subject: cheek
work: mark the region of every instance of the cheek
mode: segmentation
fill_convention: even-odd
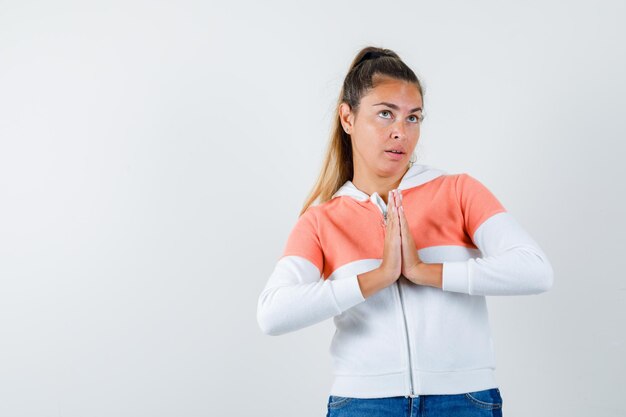
[[[415,142],[419,138],[420,132],[420,126],[417,126],[413,128],[411,134],[412,132],[412,138]]]
[[[371,126],[372,125],[362,126],[357,130],[355,130],[355,135],[359,139],[356,141],[360,144],[360,148],[364,151],[370,149],[379,145],[384,136],[381,130]]]
[[[361,154],[365,155],[374,156],[381,151],[381,145],[378,141],[374,140],[370,137],[364,138],[366,137],[361,137],[361,139],[357,145]]]

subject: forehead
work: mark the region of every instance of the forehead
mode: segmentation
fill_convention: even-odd
[[[413,83],[401,80],[391,79],[387,78],[378,82],[375,87],[362,97],[362,102],[369,104],[383,101],[397,104],[408,109],[416,107],[422,107],[422,98],[417,86]]]

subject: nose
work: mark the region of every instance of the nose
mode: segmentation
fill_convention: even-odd
[[[406,134],[405,127],[402,121],[393,124],[393,129],[392,127],[391,135],[392,139],[404,139],[406,138]]]

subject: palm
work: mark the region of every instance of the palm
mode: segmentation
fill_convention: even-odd
[[[403,211],[401,195],[393,199],[392,203],[398,207],[398,218],[400,226],[401,242],[401,256],[402,254],[401,271],[402,275],[414,283],[419,284],[419,266],[422,262],[418,255],[416,246],[414,241],[407,221]]]

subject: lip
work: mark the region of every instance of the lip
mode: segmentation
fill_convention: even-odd
[[[399,154],[390,152],[389,151],[385,151],[385,154],[388,155],[389,158],[393,160],[399,160],[403,159],[406,154],[404,153]]]

